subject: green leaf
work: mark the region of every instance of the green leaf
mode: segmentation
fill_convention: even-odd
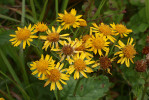
[[[69,83],[65,86],[64,87],[64,88],[61,93],[62,97],[63,100],[100,100],[98,99],[106,95],[106,92],[108,92],[109,88],[111,85],[111,83],[109,83],[108,77],[102,75],[100,76],[95,78],[91,77],[87,78],[87,79],[85,78],[81,80],[80,79],[80,83],[76,92],[76,94],[74,97],[73,93],[76,83],[77,80],[75,80],[71,78],[70,79],[68,82]]]
[[[147,26],[149,25],[145,23],[141,23],[139,27],[138,27],[140,32],[142,32],[146,31],[149,26]]]

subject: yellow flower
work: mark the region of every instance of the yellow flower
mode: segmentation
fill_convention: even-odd
[[[127,37],[130,32],[131,34],[132,30],[131,29],[127,29],[126,26],[125,26],[121,24],[116,24],[116,26],[113,22],[113,24],[109,24],[112,26],[113,30],[113,31],[115,34],[116,35],[120,34],[121,38],[125,37],[123,36]]]
[[[63,23],[60,25],[65,26],[62,28],[67,29],[68,27],[68,30],[70,26],[73,26],[75,28],[80,26],[79,20],[80,21],[85,21],[83,19],[79,19],[83,16],[81,15],[76,16],[76,10],[74,9],[70,9],[72,10],[68,13],[65,9],[64,14],[59,13],[58,16],[59,14],[58,20],[56,21],[61,22]]]
[[[48,85],[50,82],[51,84],[50,90],[55,90],[55,83],[57,87],[59,90],[62,90],[63,88],[60,83],[60,82],[66,85],[67,83],[62,80],[69,80],[69,75],[67,75],[63,73],[65,70],[66,69],[62,69],[64,65],[64,63],[61,64],[61,66],[59,61],[56,65],[57,66],[51,67],[49,67],[47,71],[46,78],[46,84],[45,82],[44,87]]]
[[[135,57],[136,51],[134,48],[134,44],[132,44],[133,40],[133,38],[129,38],[127,42],[127,45],[126,45],[120,40],[118,41],[119,47],[117,44],[116,46],[121,50],[117,52],[113,55],[119,55],[120,58],[117,63],[119,63],[123,64],[125,61],[126,66],[129,67],[130,65],[130,60],[133,64],[134,63],[132,59]]]
[[[90,64],[94,64],[95,62],[96,61],[91,61],[91,59],[86,59],[86,57],[85,53],[82,52],[81,54],[77,54],[74,56],[73,57],[71,61],[72,61],[70,64],[69,68],[67,69],[67,73],[72,74],[74,71],[74,79],[79,79],[80,75],[78,74],[80,73],[86,78],[88,78],[86,74],[86,73],[90,73],[94,71],[89,67]],[[95,67],[96,67],[96,65],[92,65]]]
[[[57,49],[59,47],[58,44],[61,40],[59,39],[69,39],[65,36],[69,36],[69,34],[64,34],[60,35],[61,30],[62,30],[60,26],[59,26],[57,30],[55,30],[55,29],[52,25],[52,31],[48,30],[46,33],[49,35],[45,36],[40,36],[40,39],[46,40],[43,47],[41,48],[47,50],[48,47],[50,46],[50,47],[54,48],[54,43],[55,44]],[[52,47],[52,46],[53,46],[53,47]]]
[[[109,46],[110,42],[107,42],[108,38],[107,40],[106,36],[103,36],[103,34],[95,33],[95,38],[92,34],[92,38],[90,38],[90,39],[86,41],[86,45],[87,43],[86,47],[89,48],[88,51],[92,51],[96,54],[97,54],[97,50],[100,56],[103,55],[102,51],[100,50],[104,50],[106,53],[106,55],[109,51],[109,48],[106,46]]]
[[[0,100],[6,100],[4,98],[0,98]]]
[[[66,57],[68,58],[66,60],[70,61],[70,57],[74,55],[75,53],[79,53],[81,51],[77,51],[74,49],[78,47],[83,43],[76,40],[78,39],[75,39],[75,41],[71,41],[70,37],[68,40],[68,44],[66,41],[61,41],[60,44],[62,45],[62,49],[55,49],[53,48],[50,50],[55,51],[60,51],[60,54],[61,58],[60,62],[64,60],[65,56]]]
[[[44,78],[45,80],[46,71],[49,67],[54,66],[54,62],[56,62],[52,59],[53,58],[48,55],[46,55],[45,60],[43,54],[42,56],[41,54],[41,59],[38,61],[36,61],[29,65],[32,67],[29,69],[33,71],[32,75],[33,73],[33,75],[38,74],[39,79],[43,80]]]
[[[92,32],[97,32],[104,35],[105,36],[111,41],[114,42],[116,39],[111,35],[114,35],[114,31],[113,33],[112,30],[110,26],[103,23],[99,24],[99,25],[98,27],[96,23],[92,23],[93,26],[95,26],[91,28],[93,29]]]
[[[87,22],[83,19],[84,20],[79,21],[81,27],[82,26],[87,26]]]
[[[81,51],[85,53],[86,54],[86,58],[89,59],[93,58],[93,55],[86,51],[86,43],[83,41],[82,40],[82,39],[79,41],[77,38],[76,41],[80,42],[82,42],[82,44],[78,47],[74,49],[77,51]]]
[[[35,26],[35,30],[36,30],[40,32],[44,32],[48,30],[48,26],[42,22],[38,22],[38,23],[33,26]]]
[[[15,31],[16,35],[12,34],[10,34],[11,37],[15,37],[9,40],[10,41],[11,41],[14,46],[17,46],[21,44],[22,41],[23,43],[23,48],[24,50],[26,46],[26,42],[30,47],[30,42],[34,41],[33,40],[33,38],[38,38],[38,36],[32,35],[36,33],[37,32],[32,30],[34,30],[34,27],[31,27],[31,23],[28,27],[28,29],[26,26],[23,28],[18,27],[18,29],[19,30]]]

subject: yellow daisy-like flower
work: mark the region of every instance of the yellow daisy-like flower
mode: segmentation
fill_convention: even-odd
[[[78,74],[80,73],[86,78],[88,78],[86,74],[86,73],[90,73],[94,71],[88,66],[91,64],[95,64],[92,66],[96,67],[98,65],[93,63],[95,63],[95,61],[91,61],[91,59],[86,59],[86,57],[85,53],[82,52],[80,55],[78,54],[75,55],[71,61],[72,61],[70,64],[69,68],[67,69],[67,73],[72,74],[74,71],[74,79],[79,79],[80,75]]]
[[[89,59],[93,58],[93,55],[86,51],[86,43],[84,41],[80,40],[80,41],[77,39],[75,40],[79,42],[83,42],[82,43],[79,47],[75,48],[76,51],[81,51],[85,53],[86,54],[86,58]]]
[[[74,9],[70,9],[72,10],[68,13],[65,9],[64,14],[59,13],[58,16],[59,14],[58,20],[56,21],[61,22],[63,23],[60,25],[65,26],[62,28],[67,29],[68,27],[68,30],[70,26],[73,26],[75,28],[80,26],[80,25],[79,21],[83,21],[85,20],[81,19],[82,15],[80,15],[76,16],[76,10]]]
[[[132,30],[131,29],[127,29],[126,26],[125,26],[121,24],[116,24],[116,26],[113,22],[113,24],[109,24],[112,26],[113,30],[113,33],[114,31],[115,35],[119,35],[120,33],[120,37],[123,38],[124,36],[127,37],[130,32],[131,34]]]
[[[93,29],[92,32],[97,32],[104,35],[105,36],[111,41],[114,42],[116,39],[111,35],[114,35],[114,33],[109,25],[107,25],[103,23],[99,24],[99,25],[98,27],[96,23],[92,23],[93,26],[95,26],[91,28]]]
[[[102,51],[100,50],[104,50],[106,53],[106,55],[109,51],[109,48],[106,46],[109,46],[110,42],[107,42],[108,38],[107,40],[106,36],[103,36],[103,34],[95,33],[95,36],[92,35],[92,37],[86,41],[86,45],[87,43],[86,47],[88,48],[88,51],[92,51],[96,54],[97,54],[97,50],[100,56],[103,55]]]
[[[26,25],[24,28],[17,27],[18,29],[19,30],[15,31],[16,35],[12,34],[10,34],[11,37],[15,37],[9,40],[10,41],[11,41],[14,46],[17,46],[21,44],[22,41],[23,43],[23,48],[24,50],[26,46],[26,42],[30,47],[30,42],[34,41],[33,40],[33,38],[37,38],[39,37],[32,34],[35,34],[37,31],[34,30],[34,27],[31,27],[31,23],[28,27],[27,29]]]
[[[37,76],[42,80],[45,79],[46,71],[49,67],[54,66],[54,62],[56,62],[52,59],[53,58],[48,55],[46,55],[45,60],[43,54],[42,56],[41,54],[41,59],[38,61],[36,61],[29,65],[31,66],[30,70],[34,71],[32,73],[33,75],[38,74]]]
[[[81,51],[76,51],[75,47],[76,48],[79,47],[82,43],[83,42],[79,42],[76,38],[75,41],[71,41],[70,37],[68,40],[68,44],[66,41],[61,41],[60,44],[62,45],[62,49],[55,49],[53,48],[50,50],[55,51],[60,51],[60,54],[61,58],[60,62],[64,60],[65,57],[67,57],[66,61],[67,59],[69,62],[71,56],[72,57],[75,53],[79,53]]]
[[[0,100],[6,100],[4,98],[0,98]]]
[[[42,22],[38,22],[38,23],[33,26],[35,26],[35,30],[36,30],[40,32],[44,32],[48,30],[48,26]]]
[[[50,90],[52,90],[50,91],[55,90],[55,83],[57,87],[60,91],[61,90],[63,89],[63,88],[60,83],[60,82],[66,85],[67,83],[62,80],[69,80],[69,76],[71,75],[67,75],[63,73],[65,70],[66,69],[62,69],[64,65],[64,63],[61,64],[61,66],[59,61],[56,65],[57,66],[51,67],[49,67],[47,71],[46,78],[47,81],[46,82],[44,85],[44,87],[48,85],[50,82],[51,84]]]
[[[47,49],[50,45],[50,47],[54,48],[54,43],[55,44],[57,49],[59,47],[58,44],[61,40],[59,39],[69,39],[65,36],[69,36],[69,34],[64,34],[60,35],[61,30],[62,30],[60,26],[59,26],[57,30],[55,30],[55,29],[52,25],[52,31],[49,30],[45,33],[49,34],[46,36],[40,36],[40,39],[46,40],[43,47],[41,48],[44,49],[47,51]],[[52,47],[52,46],[53,46],[53,47]]]
[[[130,60],[133,64],[134,63],[132,59],[135,57],[136,51],[134,48],[134,45],[136,44],[132,44],[133,40],[133,38],[129,38],[127,42],[127,45],[125,45],[120,39],[118,42],[119,45],[115,45],[121,50],[117,52],[113,55],[119,55],[120,58],[117,63],[119,63],[123,64],[125,61],[126,66],[129,67],[130,65]]]

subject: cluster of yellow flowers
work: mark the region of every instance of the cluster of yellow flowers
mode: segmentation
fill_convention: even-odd
[[[41,48],[46,50],[45,51],[50,47],[50,50],[59,54],[59,58],[60,58],[58,62],[53,59],[52,56],[51,56],[47,54],[44,58],[44,55],[41,55],[41,57],[38,61],[32,62],[30,70],[32,70],[32,74],[37,76],[39,80],[44,80],[47,82],[43,85],[46,86],[51,83],[50,91],[51,90],[55,90],[56,85],[59,90],[63,89],[60,83],[64,84],[68,84],[65,81],[69,80],[70,75],[74,74],[73,75],[74,79],[78,79],[81,77],[80,75],[84,76],[86,78],[88,77],[87,74],[93,72],[93,68],[98,67],[100,67],[97,69],[107,70],[107,72],[111,74],[110,69],[112,61],[117,57],[121,58],[116,62],[121,64],[125,63],[128,68],[130,65],[130,60],[133,64],[133,58],[135,57],[136,51],[134,48],[133,39],[134,38],[128,38],[128,41],[126,45],[120,40],[117,39],[123,38],[129,36],[127,35],[133,31],[131,29],[127,29],[123,24],[114,24],[114,23],[109,25],[102,23],[98,25],[96,23],[92,23],[92,25],[90,28],[90,33],[82,36],[81,39],[77,38],[76,37],[73,41],[70,37],[68,33],[66,34],[61,34],[61,31],[71,28],[76,28],[82,26],[87,26],[86,20],[82,19],[81,20],[82,15],[77,15],[76,17],[76,11],[77,10],[73,9],[68,13],[67,11],[64,11],[64,14],[58,13],[59,17],[57,19],[58,22],[62,22],[60,27],[59,25],[57,29],[53,26],[52,25],[51,31],[46,24],[40,22],[36,24],[35,24],[32,28],[30,24],[28,27],[20,28],[19,29],[19,26],[17,31],[15,31],[16,35],[13,34],[9,35],[15,38],[10,39],[10,40],[14,46],[19,46],[22,42],[24,50],[26,46],[26,42],[30,47],[30,42],[32,42],[34,38],[43,39],[41,40],[45,41],[43,47]],[[117,43],[117,40],[119,45],[114,45],[119,48],[119,51],[118,51],[113,55],[114,57],[110,59],[109,56],[111,56],[109,45],[114,43],[115,44]],[[93,54],[97,55],[97,51],[100,57],[96,62],[93,58],[94,56]],[[44,35],[39,35],[41,36],[33,35],[38,32],[45,32],[48,34]],[[69,65],[64,66],[67,60],[69,64]]]

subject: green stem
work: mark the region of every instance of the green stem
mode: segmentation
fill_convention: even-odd
[[[77,33],[79,29],[78,27],[74,34],[74,39],[77,38]]]
[[[107,0],[102,0],[99,6],[98,7],[98,8],[95,14],[92,19],[92,20],[99,16],[101,11],[101,9],[105,3],[106,1]]]
[[[147,72],[147,76],[145,80],[144,88],[143,93],[141,99],[141,100],[145,100],[144,99],[148,86],[148,82],[149,74]]]
[[[43,7],[42,11],[40,15],[39,21],[42,21],[43,20],[46,9],[48,1],[49,0],[46,0]]]
[[[58,16],[58,0],[55,0],[55,4],[56,14],[56,19]]]
[[[129,86],[131,86],[131,84],[127,79],[122,71],[121,72],[118,66],[116,66],[116,68],[117,72],[121,74],[123,79],[126,81]]]
[[[22,70],[24,82],[26,86],[29,85],[29,82],[27,74],[25,67],[24,59],[23,46],[23,41],[20,45],[20,50],[19,54],[22,64]],[[21,26],[24,26],[25,24],[25,0],[22,0],[22,11],[21,22]],[[32,89],[31,88],[27,90],[31,96],[34,96]]]
[[[148,24],[149,24],[149,12],[148,14],[149,10],[149,0],[145,0],[145,6],[146,16]]]
[[[21,26],[24,26],[25,22],[25,0],[22,0],[22,11],[21,22]]]
[[[82,79],[84,78],[79,78],[77,81],[73,94],[74,97],[76,94],[76,92],[78,88],[79,84],[81,80]]]
[[[61,11],[62,13],[65,9],[66,10],[69,0],[63,0]]]
[[[143,92],[141,99],[142,100],[144,100],[145,95],[148,87],[148,83],[147,82],[143,85],[145,86]]]
[[[34,2],[33,0],[30,0],[31,10],[32,8],[32,13],[34,20],[34,22],[35,24],[37,19],[36,14]]]
[[[57,87],[57,94],[58,100],[61,100],[60,96],[60,92]]]

